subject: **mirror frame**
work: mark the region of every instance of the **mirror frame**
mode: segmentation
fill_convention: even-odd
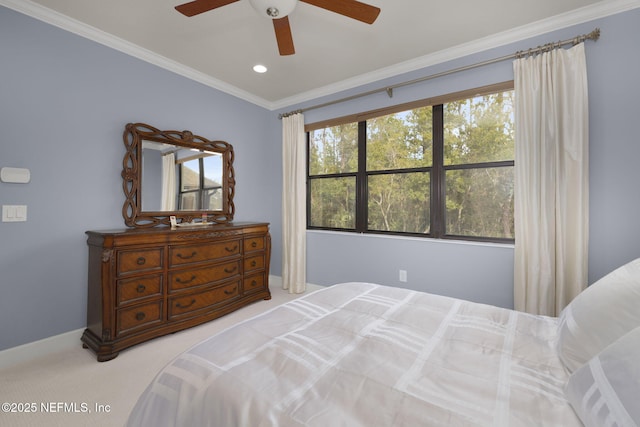
[[[195,219],[201,219],[206,213],[206,220],[216,223],[227,223],[233,220],[235,208],[233,200],[235,192],[235,174],[233,166],[234,154],[232,145],[224,141],[212,141],[194,134],[188,130],[182,131],[169,130],[163,131],[143,123],[130,123],[125,126],[123,137],[126,152],[123,159],[123,169],[122,174],[125,197],[122,213],[127,226],[141,228],[162,225],[170,225],[170,216],[175,216],[178,223],[186,223],[191,222]],[[142,211],[141,191],[142,173],[142,141],[152,141],[184,147],[216,152],[222,154],[223,172],[223,203],[222,210],[172,211]]]

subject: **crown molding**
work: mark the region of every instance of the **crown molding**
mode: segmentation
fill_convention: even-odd
[[[388,78],[436,65],[487,50],[499,47],[568,27],[634,9],[640,7],[640,0],[606,0],[601,2],[529,24],[470,42],[380,69],[346,80],[292,96],[273,103],[275,109],[289,108],[299,104]]]
[[[569,12],[457,46],[367,73],[329,85],[273,102],[268,101],[241,89],[129,42],[52,10],[29,0],[0,0],[0,4],[16,11],[114,49],[251,103],[272,111],[289,107],[401,74],[417,70],[540,35],[567,27],[640,7],[640,0],[606,0]]]
[[[250,93],[217,79],[132,43],[74,19],[41,5],[28,0],[0,0],[0,5],[4,6],[44,22],[137,58],[218,90],[270,110],[273,106],[267,101]]]

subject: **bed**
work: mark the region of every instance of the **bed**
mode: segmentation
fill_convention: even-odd
[[[128,420],[128,426],[251,426],[350,426],[570,426],[593,425],[634,426],[639,424],[640,368],[640,259],[625,266],[588,288],[556,319],[415,291],[369,283],[344,283],[318,290],[236,325],[204,341],[179,356],[158,374],[137,402]],[[603,327],[613,303],[622,311],[628,308],[634,313]],[[613,278],[624,292],[609,292]]]

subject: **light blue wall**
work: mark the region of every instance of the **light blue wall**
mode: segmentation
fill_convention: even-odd
[[[638,128],[640,89],[640,55],[637,50],[640,39],[640,8],[628,12],[608,17],[439,65],[330,97],[291,107],[289,111],[406,81],[467,65],[511,54],[517,51],[591,32],[596,26],[602,30],[599,42],[586,41],[590,102],[590,231],[589,284],[620,265],[640,256],[640,196],[637,187],[640,182],[640,135]],[[513,307],[513,250],[511,246],[473,244],[322,232],[308,232],[308,282],[326,285],[342,281],[362,280],[406,287],[508,307]],[[305,122],[310,123],[513,79],[512,60],[396,89],[391,99],[382,93],[305,113]],[[408,271],[408,283],[399,283],[399,269]]]
[[[27,184],[0,183],[0,204],[24,204],[28,206],[28,221],[24,223],[0,223],[0,350],[86,326],[87,264],[86,230],[125,227],[121,212],[124,199],[121,176],[124,147],[122,136],[125,124],[134,121],[145,122],[161,129],[190,130],[199,135],[232,143],[235,151],[236,191],[236,220],[280,222],[280,206],[280,174],[279,123],[274,113],[83,38],[0,6],[0,167],[23,167],[31,170],[31,182]],[[281,250],[273,250],[272,274],[280,275]],[[273,231],[274,247],[280,248],[280,232]]]
[[[0,184],[0,204],[27,204],[29,218],[27,223],[0,223],[0,350],[86,326],[86,271],[87,255],[84,230],[123,227],[121,178],[124,124],[133,121],[146,122],[162,129],[188,129],[203,136],[232,143],[236,152],[236,220],[270,221],[273,240],[272,274],[281,275],[281,125],[276,113],[266,110],[0,6],[0,166],[29,167],[32,175],[31,184]],[[623,263],[640,256],[640,198],[636,187],[640,180],[640,143],[637,130],[640,64],[636,41],[640,40],[640,9],[464,58],[335,96],[339,97],[406,80],[591,31],[596,26],[603,30],[599,42],[587,42],[590,99],[591,157],[590,163],[591,207],[590,283]],[[308,232],[308,282],[326,285],[342,281],[365,280],[399,286],[398,269],[408,270],[407,287],[510,307],[512,298],[513,251],[512,247],[331,233]],[[305,113],[306,123],[511,79],[511,63],[507,62],[396,90],[392,99],[383,94]],[[323,98],[304,105],[318,104],[330,98]]]

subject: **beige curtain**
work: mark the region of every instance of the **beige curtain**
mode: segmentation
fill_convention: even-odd
[[[164,154],[162,158],[162,193],[161,202],[162,210],[167,211],[172,211],[176,210],[177,185],[176,178],[176,168],[175,153]]]
[[[283,288],[288,289],[290,293],[303,293],[306,288],[306,143],[304,128],[304,116],[300,113],[282,118],[283,144],[283,187],[282,191],[283,229],[282,233],[283,241],[282,270]]]
[[[588,238],[588,101],[586,67],[584,47],[582,43],[567,50],[557,49],[532,57],[514,60],[516,145],[515,156],[515,262],[514,305],[517,310],[556,317],[566,305],[587,286]]]

